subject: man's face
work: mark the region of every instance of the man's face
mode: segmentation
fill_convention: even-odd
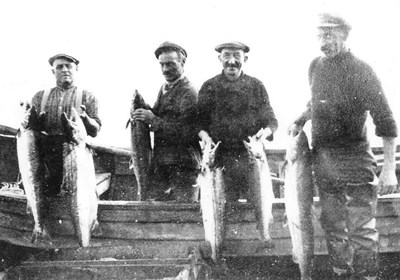
[[[57,84],[57,85],[65,88],[73,84],[75,74],[78,69],[77,65],[69,60],[63,58],[59,58],[54,61],[52,71],[55,76]]]
[[[171,51],[169,52],[164,52],[159,55],[159,62],[161,67],[162,73],[165,78],[166,81],[171,82],[175,81],[175,80],[181,76],[184,70],[184,63],[179,60],[179,57],[176,51]]]
[[[247,60],[247,56],[245,56],[245,54],[243,50],[237,49],[223,49],[220,54],[219,57],[220,62],[221,62],[223,67],[224,73],[228,78],[235,78],[239,77],[243,65]]]
[[[318,28],[318,34],[317,36],[320,43],[320,48],[324,55],[329,58],[333,58],[344,50],[344,41],[345,36],[344,31],[338,28],[325,27],[323,28]]]

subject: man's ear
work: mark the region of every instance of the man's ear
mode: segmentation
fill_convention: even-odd
[[[78,65],[76,65],[76,71],[80,70],[79,69]]]
[[[55,75],[55,71],[54,68],[51,70],[54,75]]]
[[[244,57],[244,62],[247,62],[248,58],[248,56],[246,54]]]

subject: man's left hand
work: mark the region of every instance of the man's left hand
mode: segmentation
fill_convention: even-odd
[[[256,137],[258,139],[266,140],[268,137],[269,139],[272,134],[273,134],[272,130],[268,127],[264,128],[262,128],[257,132]]]
[[[85,105],[81,105],[80,108],[81,108],[81,112],[80,116],[83,121],[85,121],[88,117],[87,113],[86,112],[86,107]]]
[[[382,195],[391,194],[396,192],[397,191],[398,181],[396,176],[395,171],[390,171],[384,168],[383,168],[379,177],[379,194]]]
[[[155,117],[155,116],[152,111],[144,109],[138,109],[134,111],[133,116],[133,121],[138,121],[136,120],[142,121],[147,124],[151,124]]]

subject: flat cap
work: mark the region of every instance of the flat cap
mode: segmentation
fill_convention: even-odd
[[[236,41],[231,41],[233,42],[229,42],[221,44],[215,47],[215,49],[217,52],[221,52],[224,48],[233,49],[240,49],[244,51],[246,53],[250,51],[250,48],[246,45],[240,42]]]
[[[319,15],[319,21],[318,26],[319,28],[328,27],[344,27],[348,30],[352,29],[351,28],[351,25],[347,22],[341,16],[333,14],[327,13],[322,13],[320,14]]]
[[[187,57],[187,53],[185,49],[177,44],[167,41],[163,43],[162,43],[154,52],[157,59],[162,52],[167,51],[176,51],[181,53],[186,57]]]
[[[55,55],[51,57],[50,57],[48,61],[51,66],[52,66],[55,60],[58,59],[63,58],[69,60],[77,65],[79,64],[79,60],[69,55],[65,54],[57,54]]]

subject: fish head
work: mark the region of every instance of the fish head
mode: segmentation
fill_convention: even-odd
[[[64,111],[62,115],[61,116],[61,121],[64,131],[66,137],[68,142],[71,142],[77,145],[85,141],[87,134],[85,127],[81,118],[78,112],[75,108],[71,108],[71,115],[70,119]]]
[[[21,127],[25,129],[30,129],[39,131],[43,129],[44,112],[43,114],[38,114],[36,107],[29,102],[25,101],[21,101],[20,104],[22,110]]]
[[[286,159],[291,162],[292,162],[296,161],[299,157],[305,154],[310,150],[307,136],[303,130],[302,130],[297,134],[289,134],[290,139],[288,147],[286,151]]]
[[[249,136],[249,142],[245,141],[243,141],[245,147],[248,152],[249,158],[255,160],[266,161],[265,145],[263,139],[259,138],[254,135],[255,136]]]
[[[135,90],[135,92],[133,94],[131,101],[131,109],[130,114],[131,112],[131,118],[133,113],[136,109],[142,108],[145,108],[146,106],[146,104],[142,96],[138,91],[139,90]]]

